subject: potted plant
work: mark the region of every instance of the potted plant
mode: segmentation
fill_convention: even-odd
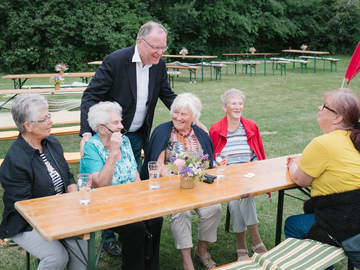
[[[60,63],[60,62],[55,66],[55,70],[59,72],[60,75],[63,75],[64,73],[68,68],[66,64],[67,63]]]
[[[180,174],[180,188],[194,188],[195,183],[202,181],[204,178],[205,171],[209,166],[208,155],[205,155],[201,152],[183,152],[185,153],[176,154],[176,156],[172,158],[172,162],[166,166],[175,174]]]
[[[251,53],[252,54],[253,54],[257,51],[256,50],[254,47],[250,47],[249,50]]]
[[[60,84],[62,84],[64,80],[65,79],[60,76],[52,76],[50,77],[50,81],[53,85],[54,83],[55,89],[56,90],[60,90]]]
[[[306,50],[308,46],[306,44],[303,44],[302,43],[301,48],[304,52]]]
[[[179,53],[180,54],[183,56],[184,56],[189,53],[188,52],[188,51],[184,46]]]

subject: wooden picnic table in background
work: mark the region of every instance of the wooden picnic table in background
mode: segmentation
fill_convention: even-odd
[[[143,181],[94,189],[90,191],[92,202],[88,205],[79,205],[77,192],[16,202],[15,207],[18,211],[41,236],[46,242],[80,235],[84,239],[88,239],[89,264],[87,269],[96,269],[95,254],[95,231],[101,230],[133,223],[214,204],[227,202],[232,200],[254,196],[275,191],[281,191],[285,189],[297,187],[290,178],[286,166],[286,156],[226,167],[226,179],[216,179],[213,184],[200,183],[193,189],[181,189],[178,175],[171,177],[164,177],[160,179],[160,190],[149,190],[148,181]],[[279,203],[277,225],[276,242],[279,236],[278,228],[281,234],[283,201]],[[52,211],[58,204],[62,206],[63,211]],[[244,176],[250,172],[256,175],[250,179]],[[207,172],[214,175],[215,169],[207,170]],[[279,200],[285,198],[279,194]],[[135,201],[134,194],[138,195]]]
[[[14,89],[21,89],[22,87],[28,79],[35,78],[49,78],[53,76],[60,76],[59,73],[51,73],[45,74],[20,74],[8,75],[1,77],[4,79],[10,79],[14,81]],[[77,73],[65,73],[61,76],[65,78],[68,77],[77,77],[82,78],[82,81],[88,83],[88,78],[90,78],[94,76],[95,72],[79,72]]]
[[[295,54],[310,54],[314,56],[314,73],[316,73],[316,59],[317,55],[322,55],[329,54],[329,52],[320,51],[316,51],[300,50],[288,49],[284,49],[286,50],[282,50],[283,52],[292,54],[293,55],[293,59],[295,59]]]
[[[165,54],[161,57],[176,58],[182,58],[197,59],[201,59],[202,78],[202,83],[204,80],[204,67],[203,63],[204,59],[213,59],[218,57],[216,56],[204,56],[188,55],[184,55],[186,56],[180,55],[165,55]]]
[[[235,57],[235,61],[237,61],[237,56],[264,56],[264,76],[266,76],[266,62],[267,64],[266,57],[268,56],[272,56],[279,55],[279,53],[224,53],[226,54],[222,54],[227,57],[227,61],[229,56],[233,56]],[[235,63],[235,75],[237,71],[236,65]]]

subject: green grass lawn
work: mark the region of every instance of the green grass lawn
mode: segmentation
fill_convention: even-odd
[[[186,92],[192,92],[200,98],[203,104],[203,108],[200,121],[210,129],[211,124],[225,116],[221,106],[220,95],[230,88],[236,88],[244,91],[246,96],[244,111],[244,117],[254,120],[258,125],[261,132],[267,158],[272,158],[301,152],[312,139],[322,133],[316,121],[318,112],[318,106],[322,105],[324,93],[341,87],[342,81],[350,60],[351,55],[334,55],[330,57],[342,59],[338,63],[337,72],[330,72],[330,63],[326,63],[325,71],[323,71],[323,61],[317,61],[317,72],[313,73],[313,60],[308,67],[308,73],[302,74],[298,64],[293,70],[292,65],[288,65],[286,75],[280,76],[280,70],[275,70],[274,76],[269,63],[267,67],[267,77],[263,75],[263,65],[257,65],[256,75],[251,76],[241,72],[239,65],[235,76],[234,71],[234,66],[229,66],[227,71],[223,67],[221,80],[215,80],[214,72],[211,82],[209,68],[205,68],[204,82],[201,82],[201,72],[197,71],[197,83],[189,83],[189,76],[188,71],[182,70],[180,76],[174,78],[175,84],[174,91],[178,94]],[[259,221],[259,227],[260,235],[269,250],[274,247],[277,200],[277,193],[273,191],[271,201],[266,194],[255,197]],[[229,233],[225,233],[225,226],[226,204],[223,204],[223,219],[218,231],[218,241],[209,246],[209,252],[215,261],[220,265],[236,261],[236,240],[231,228]],[[169,216],[164,219],[161,242],[160,259],[160,270],[182,269],[182,263],[180,254],[175,248],[169,224]],[[17,248],[0,248],[0,269],[25,269],[25,251]],[[284,219],[290,215],[301,213],[303,202],[286,196],[284,210]],[[80,136],[75,135],[57,136],[66,151],[79,151]],[[156,111],[153,127],[171,119],[169,112],[165,106],[159,101]],[[104,252],[100,258],[99,269],[120,269],[120,259],[110,258]],[[0,158],[3,158],[13,141],[0,141]],[[354,78],[350,84],[350,88],[360,96],[360,76]],[[11,80],[0,79],[0,89],[13,89],[13,84]],[[26,84],[48,84],[48,79],[29,79]],[[52,99],[81,98],[81,95],[61,96],[54,95],[47,98]],[[193,239],[196,244],[197,216],[193,216]],[[346,269],[348,263],[344,260],[336,265],[336,269]],[[70,169],[75,176],[79,170],[78,164],[71,164]],[[306,199],[298,190],[292,190],[287,193]],[[2,190],[0,186],[0,213],[3,209],[2,198]],[[80,79],[70,78],[64,82],[67,84]],[[35,265],[36,259],[32,257],[32,269],[36,269]],[[9,114],[9,110],[1,109],[0,114]],[[98,245],[101,233],[96,233]],[[248,236],[248,245],[250,253],[251,242]],[[0,97],[1,104],[7,97]],[[195,264],[196,269],[202,269],[200,265]],[[1,77],[7,74],[0,74]]]

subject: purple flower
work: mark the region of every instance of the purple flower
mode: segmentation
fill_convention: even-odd
[[[193,171],[191,168],[187,167],[181,170],[181,174],[183,175],[187,173],[191,173],[192,175]]]
[[[176,157],[172,156],[171,159],[172,162],[176,161],[178,159]]]

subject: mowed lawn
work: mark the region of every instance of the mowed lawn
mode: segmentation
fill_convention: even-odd
[[[308,65],[308,73],[301,74],[299,63],[293,68],[292,64],[288,64],[286,74],[280,75],[280,70],[275,70],[273,75],[271,63],[267,65],[267,75],[264,76],[263,65],[258,65],[252,77],[247,73],[242,73],[241,66],[237,66],[237,74],[234,74],[234,65],[222,68],[221,80],[215,80],[214,72],[211,82],[209,67],[205,67],[204,82],[201,82],[201,72],[197,70],[197,83],[189,83],[189,74],[187,70],[181,70],[179,77],[174,77],[175,85],[173,89],[177,94],[188,92],[194,93],[201,99],[203,106],[200,121],[210,129],[210,125],[224,116],[220,100],[220,95],[230,88],[236,88],[244,91],[246,98],[243,116],[253,120],[257,123],[261,132],[267,158],[271,158],[298,153],[301,153],[305,146],[315,137],[320,135],[321,131],[317,123],[318,107],[323,104],[323,97],[325,92],[340,88],[351,57],[351,55],[332,55],[329,57],[341,59],[338,63],[336,72],[330,72],[330,62],[325,62],[325,72],[323,68],[323,61],[318,60],[316,73],[313,72],[313,61]],[[268,249],[274,248],[277,201],[277,193],[273,192],[271,200],[266,194],[255,197],[259,221],[259,229],[261,237]],[[209,246],[209,252],[219,265],[229,263],[236,260],[236,240],[233,232],[226,233],[224,229],[227,204],[223,204],[223,219],[218,231],[218,241]],[[164,220],[161,243],[160,270],[182,269],[182,263],[180,254],[175,248],[169,224],[168,215]],[[16,246],[15,248],[0,248],[0,269],[25,269],[25,252]],[[289,215],[302,213],[303,201],[285,196],[284,219]],[[57,136],[66,152],[79,151],[80,136],[76,135]],[[102,253],[99,264],[99,269],[120,269],[121,259],[112,258]],[[171,119],[168,109],[159,101],[156,111],[153,127]],[[49,100],[68,99],[81,99],[81,94],[48,96]],[[0,141],[0,158],[4,158],[7,151],[13,141]],[[360,96],[360,76],[354,78],[348,86]],[[0,89],[12,89],[14,83],[10,80],[0,79]],[[25,83],[29,85],[48,84],[48,79],[30,79]],[[193,216],[193,240],[196,245],[197,234],[197,215]],[[336,265],[336,269],[346,269],[348,263],[344,260]],[[70,169],[75,176],[79,170],[78,164],[71,164]],[[293,190],[286,193],[306,199],[299,191]],[[3,209],[2,196],[3,190],[0,186],[0,213]],[[33,256],[31,260],[32,269],[36,269],[36,260]],[[65,81],[66,85],[81,79],[72,78]],[[8,109],[0,109],[0,115],[10,114]],[[252,254],[250,238],[247,237],[249,253]],[[8,97],[0,96],[0,103],[4,102]],[[98,246],[100,239],[100,233],[96,233]],[[195,269],[202,269],[201,265],[195,264]],[[136,205],[136,193],[133,200]],[[1,73],[0,78],[7,74]]]

